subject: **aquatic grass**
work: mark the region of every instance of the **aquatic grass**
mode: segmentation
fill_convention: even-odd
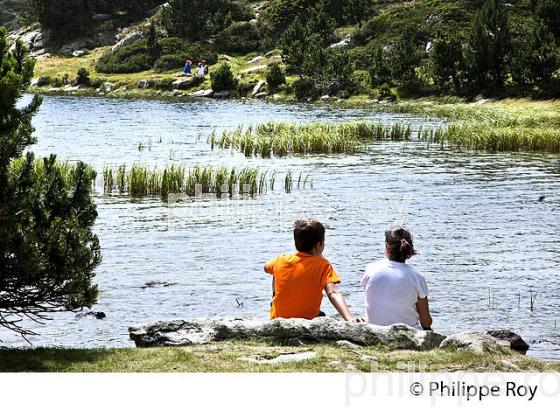
[[[438,128],[434,130],[423,130],[419,135],[419,139],[431,143],[439,144],[442,148],[446,144],[453,147],[480,150],[497,151],[512,151],[560,153],[560,127],[546,126],[529,127],[525,126],[499,126],[493,123],[474,121],[464,121],[449,125],[447,128]]]
[[[364,121],[360,122],[331,123],[321,122],[302,124],[271,122],[223,131],[219,136],[214,129],[207,139],[211,148],[230,149],[242,152],[246,157],[257,156],[268,159],[272,156],[281,157],[291,154],[318,154],[351,153],[355,152],[365,144],[376,141],[391,140],[411,140],[412,130],[410,125],[373,123]]]
[[[231,197],[235,195],[248,195],[252,197],[266,193],[269,189],[274,190],[277,171],[266,170],[262,173],[258,167],[229,168],[225,166],[206,166],[196,165],[188,169],[182,164],[171,164],[162,169],[152,168],[139,164],[134,164],[129,168],[122,164],[116,170],[106,165],[103,170],[103,187],[106,194],[115,191],[128,194],[133,197],[140,197],[148,195],[166,197],[172,193],[181,193],[193,197],[203,194],[211,193],[220,198],[224,195]],[[298,183],[298,189],[303,189],[312,185],[311,178],[308,173],[300,172]],[[293,189],[292,172],[287,170],[284,180],[284,187],[287,194]],[[117,176],[115,182],[114,175],[115,171]]]

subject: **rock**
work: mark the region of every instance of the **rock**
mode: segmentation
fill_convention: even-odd
[[[190,88],[192,85],[192,78],[194,77],[188,77],[186,78],[181,78],[176,80],[172,82],[172,88],[175,89],[182,90]]]
[[[152,80],[146,79],[142,79],[144,80],[139,80],[137,83],[138,88],[144,89],[148,88],[153,87],[154,83]]]
[[[291,346],[303,346],[309,344],[304,338],[296,337],[295,337],[287,340],[286,345]]]
[[[150,281],[146,282],[144,286],[141,288],[165,287],[167,287],[172,286],[178,284],[176,283],[170,282],[163,280],[153,280],[155,281]]]
[[[249,358],[242,358],[241,360],[247,361],[252,363],[272,365],[279,364],[305,361],[313,359],[316,357],[316,353],[311,351],[307,352],[302,352],[283,354],[276,357],[272,359],[263,359],[259,357]]]
[[[262,56],[257,56],[248,61],[248,64],[255,64],[263,60],[265,58]]]
[[[321,317],[313,320],[297,319],[256,320],[244,319],[197,319],[166,321],[157,322],[146,326],[128,328],[130,337],[138,347],[167,346],[175,346],[210,343],[232,339],[257,339],[268,338],[282,342],[297,337],[319,342],[328,341],[346,340],[352,343],[369,346],[379,344],[399,348],[415,350],[428,350],[439,346],[445,336],[432,332],[418,330],[403,324],[388,326],[379,326],[363,323],[352,323],[325,317]]]
[[[260,92],[256,94],[255,93],[254,98],[260,99],[263,99],[267,97],[267,93],[265,92]]]
[[[94,46],[93,40],[89,39],[80,39],[64,45],[59,49],[59,54],[66,56],[72,56],[75,51],[82,50]]]
[[[225,90],[224,91],[216,92],[211,96],[214,98],[226,98],[230,96],[231,95],[231,91]]]
[[[494,353],[497,351],[500,344],[497,339],[483,332],[477,331],[467,331],[454,334],[449,336],[442,341],[439,347],[442,348],[450,348],[463,349],[478,353]]]
[[[504,342],[509,343],[509,348],[524,354],[529,350],[529,344],[519,335],[515,333],[509,329],[498,329],[496,330],[488,330],[487,334],[499,340]]]
[[[328,95],[324,95],[320,97],[321,101],[328,101],[332,98]]]
[[[362,349],[362,347],[354,343],[350,342],[347,340],[340,340],[335,343],[340,347],[352,350]]]
[[[72,51],[72,56],[75,57],[81,57],[87,55],[89,52],[86,50],[77,50],[73,52]]]
[[[329,45],[329,48],[336,49],[341,49],[349,47],[351,44],[352,40],[349,34],[345,38],[338,42],[333,44]]]
[[[433,42],[432,41],[428,41],[426,44],[425,48],[425,52],[428,53],[432,50],[433,46]]]
[[[260,92],[262,88],[266,83],[266,81],[264,80],[259,80],[255,86],[254,85],[253,89],[251,93],[251,96],[254,97]]]
[[[173,90],[171,94],[176,97],[183,95],[183,92],[180,90],[176,89],[174,90]]]
[[[45,31],[40,31],[34,38],[32,44],[33,45],[29,48],[36,50],[37,49],[42,49],[46,47],[49,41],[50,37],[50,30],[43,30]]]
[[[516,365],[509,361],[505,360],[501,360],[500,363],[503,366],[508,370],[518,372],[522,370]]]
[[[377,358],[375,356],[367,355],[361,355],[360,358],[361,361],[377,361]]]
[[[119,41],[112,47],[112,52],[114,52],[118,49],[125,46],[129,45],[143,38],[143,33],[140,31],[132,31]]]
[[[214,95],[214,91],[211,89],[208,89],[204,90],[200,90],[193,93],[191,93],[188,95],[195,97],[200,97],[209,98],[213,96]]]
[[[97,319],[102,319],[106,318],[106,314],[103,312],[99,312],[89,311],[91,312],[79,313],[75,317],[79,319],[85,317],[93,317]]]
[[[109,82],[104,82],[102,86],[105,93],[109,93],[115,90],[115,86],[114,84]]]
[[[270,57],[274,55],[279,51],[276,50],[272,50],[264,54],[264,57]]]

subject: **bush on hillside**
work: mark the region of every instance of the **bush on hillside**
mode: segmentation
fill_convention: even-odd
[[[225,52],[244,54],[261,49],[261,44],[262,36],[257,24],[249,22],[234,22],[217,35],[215,42],[218,49]]]
[[[215,92],[234,90],[237,88],[238,81],[233,75],[231,70],[231,66],[227,63],[222,63],[215,72],[211,73],[212,90],[217,91]]]
[[[266,81],[270,92],[274,92],[282,85],[286,83],[286,80],[284,72],[281,67],[277,64],[273,64],[268,70],[266,74]]]
[[[95,68],[97,72],[106,73],[131,73],[144,71],[151,68],[148,56],[146,41],[141,40],[129,45],[119,48],[115,52],[109,51],[102,55],[98,61]]]

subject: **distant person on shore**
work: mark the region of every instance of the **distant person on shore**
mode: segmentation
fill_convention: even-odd
[[[185,76],[189,76],[193,75],[191,73],[192,62],[189,58],[189,60],[186,60],[183,71],[183,75]]]
[[[367,265],[361,284],[365,291],[366,314],[368,323],[379,325],[389,325],[399,323],[404,323],[413,327],[430,330],[432,323],[428,301],[428,290],[425,278],[416,268],[407,264],[406,260],[416,254],[411,233],[403,227],[395,227],[385,231],[385,248],[386,258]]]
[[[319,222],[313,219],[297,220],[294,225],[293,235],[297,252],[293,255],[281,255],[268,262],[264,266],[264,271],[273,275],[273,287],[274,293],[270,313],[271,318],[298,318],[311,319],[324,315],[320,309],[324,291],[332,304],[345,321],[360,321],[360,319],[354,319],[342,295],[336,288],[336,284],[340,283],[340,279],[330,263],[322,256],[325,240],[325,227]]]
[[[202,63],[200,63],[198,64],[197,75],[199,77],[204,77],[205,75],[204,68],[202,67]]]

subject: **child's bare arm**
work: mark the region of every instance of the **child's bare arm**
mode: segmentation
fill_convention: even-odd
[[[352,314],[349,309],[341,293],[339,292],[334,283],[327,283],[324,288],[327,295],[331,303],[336,309],[343,319],[347,321],[355,321]]]
[[[419,298],[416,304],[418,312],[420,324],[425,330],[431,329],[432,319],[429,308],[428,298]]]

